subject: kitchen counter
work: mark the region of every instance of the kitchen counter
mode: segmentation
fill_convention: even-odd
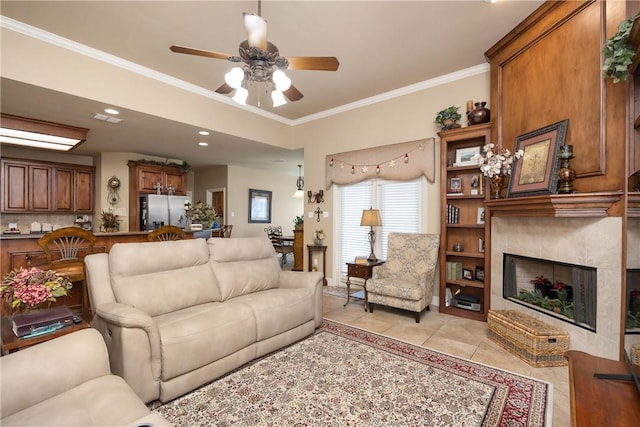
[[[44,235],[41,232],[36,234],[3,234],[0,238],[2,242],[0,249],[1,258],[0,267],[0,277],[3,277],[10,271],[17,268],[30,266],[44,268],[49,264],[44,253],[37,240]],[[142,242],[146,242],[149,231],[134,231],[132,232],[95,233],[97,240],[93,249],[93,253],[108,253],[113,245],[117,243]],[[187,238],[193,238],[193,231],[186,231]]]
[[[34,234],[26,233],[19,234],[9,233],[4,233],[0,236],[0,240],[32,239],[38,239],[46,233],[32,233]],[[95,236],[100,237],[106,237],[129,236],[145,236],[151,231],[134,231],[132,232],[98,232],[94,233]],[[185,233],[193,233],[195,232],[186,230],[185,229]]]

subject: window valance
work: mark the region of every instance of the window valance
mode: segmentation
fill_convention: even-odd
[[[431,182],[435,182],[435,138],[425,139],[365,149],[333,154],[326,156],[326,189],[330,188],[332,184],[351,184],[372,178],[380,178],[392,180],[411,180],[423,175]]]

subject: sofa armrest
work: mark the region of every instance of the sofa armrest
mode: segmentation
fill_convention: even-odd
[[[91,324],[102,334],[108,349],[112,373],[123,377],[142,399],[146,403],[158,397],[161,371],[161,343],[159,330],[153,318],[146,313],[134,307],[114,302],[100,305],[96,308],[96,315]]]
[[[45,342],[2,357],[0,365],[1,373],[1,392],[2,396],[0,410],[3,418],[67,391],[90,380],[110,374],[108,353],[103,340],[98,331],[91,329],[83,329]]]
[[[306,272],[285,270],[280,272],[279,288],[315,288],[318,284],[322,282],[323,275],[319,272]]]
[[[314,322],[315,328],[319,328],[322,324],[323,306],[323,274],[319,272],[309,272],[291,271],[288,270],[280,272],[279,288],[305,288],[313,290],[314,294]]]

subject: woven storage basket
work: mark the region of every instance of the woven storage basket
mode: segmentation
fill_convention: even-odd
[[[535,367],[542,367],[563,366],[567,365],[567,361],[564,357],[564,353],[569,349],[569,337],[566,332],[516,310],[488,310],[488,337],[511,353]]]
[[[640,343],[638,344],[634,344],[631,348],[630,354],[631,362],[635,365],[640,365]]]

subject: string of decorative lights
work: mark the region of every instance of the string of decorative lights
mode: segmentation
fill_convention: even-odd
[[[381,172],[381,165],[390,167],[391,168],[395,167],[397,163],[401,161],[405,164],[409,164],[409,153],[419,150],[424,150],[424,144],[420,143],[418,146],[400,155],[384,161],[371,164],[354,164],[336,159],[332,157],[329,161],[329,166],[333,168],[335,163],[342,169],[346,167],[351,167],[351,174],[355,174],[357,168],[362,173],[368,173],[370,168],[375,168],[376,175]]]

